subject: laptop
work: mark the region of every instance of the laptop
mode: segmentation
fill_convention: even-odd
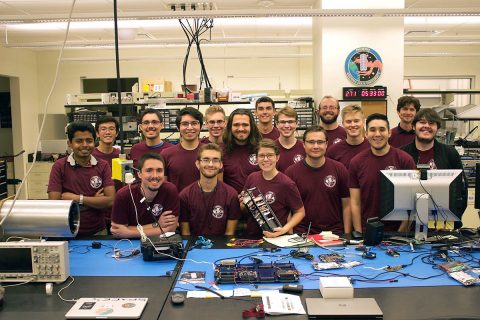
[[[374,298],[363,298],[341,299],[308,298],[306,298],[307,313],[309,319],[383,319],[383,313],[376,302]]]
[[[66,319],[139,319],[147,303],[148,298],[80,298],[69,311],[65,314]]]

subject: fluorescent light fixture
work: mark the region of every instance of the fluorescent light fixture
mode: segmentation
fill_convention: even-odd
[[[405,0],[364,0],[360,1],[356,0],[322,0],[322,9],[405,9]]]
[[[471,24],[471,25],[480,24],[480,17],[476,16],[446,16],[442,17],[405,17],[403,22],[407,25],[428,25],[433,24],[448,25]]]

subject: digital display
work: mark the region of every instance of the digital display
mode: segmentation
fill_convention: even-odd
[[[343,87],[343,100],[383,100],[387,98],[387,88],[382,86],[376,86],[374,87]]]
[[[0,273],[33,273],[32,265],[31,248],[0,248]]]

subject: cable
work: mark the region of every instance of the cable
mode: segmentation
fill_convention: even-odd
[[[24,285],[29,283],[34,280],[34,278],[30,278],[29,280],[19,283],[8,285],[2,285],[3,288],[18,286]]]
[[[75,302],[79,299],[66,299],[61,296],[61,292],[71,286],[75,280],[73,276],[69,276],[72,280],[71,282],[64,287],[59,290],[57,294],[57,295],[62,301],[69,302]]]

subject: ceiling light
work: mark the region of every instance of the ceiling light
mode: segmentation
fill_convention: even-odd
[[[261,0],[257,2],[258,5],[264,8],[267,8],[272,6],[275,5],[275,2],[270,0]]]

